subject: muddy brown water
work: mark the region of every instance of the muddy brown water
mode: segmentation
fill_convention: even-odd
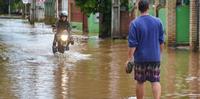
[[[51,46],[53,37],[53,33],[51,33],[51,28],[42,24],[38,24],[34,27],[29,25],[25,20],[13,19],[8,20],[6,19],[0,19],[0,50],[1,55],[0,62],[0,99],[134,99],[135,95],[135,82],[133,79],[133,74],[127,75],[124,70],[124,66],[127,56],[127,40],[102,40],[95,36],[91,36],[87,41],[81,42],[76,42],[74,46],[70,46],[70,51],[65,53],[65,55],[58,55],[54,56],[51,51]],[[184,48],[178,49],[166,48],[163,54],[162,61],[161,71],[162,99],[200,99],[200,60],[199,58],[200,54],[192,52]],[[150,83],[146,82],[145,99],[153,99]]]

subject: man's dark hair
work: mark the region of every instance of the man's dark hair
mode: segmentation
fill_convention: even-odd
[[[140,0],[138,4],[139,11],[142,13],[148,10],[149,8],[149,0]]]

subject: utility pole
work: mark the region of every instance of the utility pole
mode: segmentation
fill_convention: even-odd
[[[58,5],[59,7],[59,2],[60,1],[56,0],[56,18],[59,18],[59,8]]]
[[[31,9],[30,22],[32,24],[34,24],[35,20],[35,16],[36,4],[36,0],[32,0]]]
[[[68,0],[62,0],[62,11],[67,11],[68,13]]]
[[[111,38],[113,39],[120,38],[120,0],[112,0],[112,17],[111,21],[112,19],[111,26]]]

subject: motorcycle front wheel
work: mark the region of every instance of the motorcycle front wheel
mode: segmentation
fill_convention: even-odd
[[[56,46],[52,46],[52,50],[54,54],[57,52],[58,52],[58,50]]]
[[[61,43],[58,43],[58,52],[63,53],[64,53],[65,49],[65,45],[64,47]]]

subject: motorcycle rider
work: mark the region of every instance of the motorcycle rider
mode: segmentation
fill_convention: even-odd
[[[71,30],[70,22],[69,24],[68,18],[68,14],[65,12],[63,10],[59,16],[59,20],[58,20],[53,28],[53,31],[57,34],[54,35],[53,46],[53,53],[57,52],[56,43],[57,45],[57,36],[60,32],[61,33],[66,30],[67,30],[69,34]],[[70,42],[73,46],[74,42],[70,36]],[[66,50],[69,50],[69,48],[67,45]],[[70,33],[69,35],[71,35]]]

